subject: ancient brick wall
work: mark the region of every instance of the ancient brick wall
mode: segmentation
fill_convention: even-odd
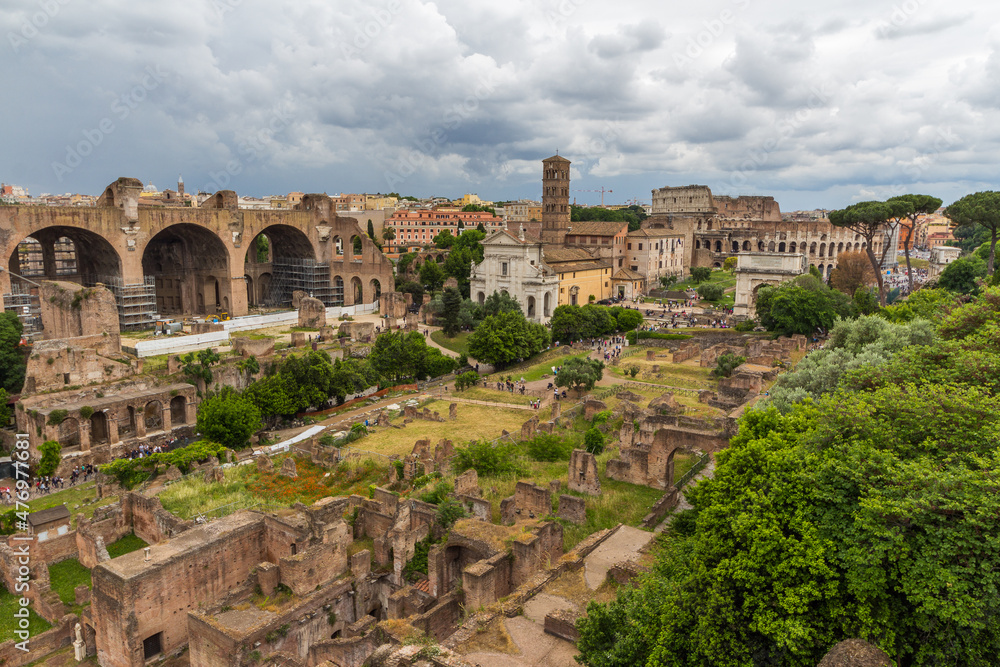
[[[346,545],[342,543],[316,544],[302,552],[282,558],[279,562],[281,583],[289,587],[297,595],[304,595],[344,573],[347,569],[347,558]]]
[[[125,523],[131,525],[136,536],[150,544],[159,543],[190,528],[195,524],[189,521],[184,521],[164,509],[158,498],[145,496],[131,491],[122,497],[121,503]]]
[[[104,667],[139,666],[143,665],[142,641],[159,632],[162,651],[168,652],[188,642],[186,612],[215,603],[246,584],[251,569],[266,558],[265,529],[263,516],[247,512],[229,516],[197,529],[185,532],[166,543],[152,546],[150,562],[144,561],[144,552],[138,551],[100,564],[92,570],[93,584],[92,612],[98,639],[98,659]]]

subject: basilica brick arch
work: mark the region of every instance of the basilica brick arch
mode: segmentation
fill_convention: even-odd
[[[258,301],[259,291],[250,298],[248,283],[267,273],[269,285],[280,285],[282,290],[274,300],[290,301],[291,288],[301,288],[291,279],[281,280],[278,274],[307,267],[310,281],[331,305],[357,305],[356,293],[334,293],[331,287],[332,276],[341,276],[346,285],[361,281],[361,303],[371,303],[375,298],[374,281],[382,285],[393,285],[392,266],[354,218],[339,217],[328,195],[307,194],[294,209],[277,211],[240,209],[235,191],[219,191],[199,207],[149,207],[140,205],[141,180],[121,177],[107,187],[94,208],[16,206],[0,207],[0,259],[9,270],[19,274],[18,244],[29,238],[38,242],[42,259],[35,276],[92,284],[118,279],[123,285],[140,285],[150,277],[156,282],[157,309],[163,313],[210,314],[224,310],[235,316],[248,314],[248,300]],[[54,260],[54,245],[71,241],[75,251],[75,265],[58,273]],[[263,266],[251,252],[254,239],[262,234],[268,237],[271,254]],[[360,253],[352,247],[338,254],[334,239],[360,239]],[[0,294],[10,294],[13,280],[7,270],[0,273]]]

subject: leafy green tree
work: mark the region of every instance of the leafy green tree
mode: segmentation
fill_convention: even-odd
[[[473,251],[467,247],[458,247],[451,250],[443,265],[443,270],[446,277],[454,277],[458,283],[459,290],[463,298],[468,298],[470,294],[470,284],[471,266],[473,259]]]
[[[604,451],[605,443],[605,438],[603,433],[596,427],[592,427],[585,432],[584,439],[584,447],[586,451],[596,456],[600,455]]]
[[[712,270],[708,267],[690,267],[690,273],[692,278],[697,285],[710,279]]]
[[[770,392],[771,401],[783,413],[787,413],[794,403],[808,397],[816,400],[836,389],[842,377],[849,372],[862,367],[877,367],[886,363],[902,350],[915,346],[932,346],[938,338],[930,322],[918,319],[904,324],[895,324],[877,316],[863,316],[856,319],[837,321],[824,348],[812,352],[798,363],[793,371],[780,375]]]
[[[429,289],[434,290],[439,289],[442,285],[445,278],[444,273],[441,267],[438,263],[431,261],[426,261],[421,267],[419,272],[421,283]]]
[[[181,357],[182,367],[182,371],[192,384],[196,384],[199,379],[207,386],[212,382],[213,375],[211,370],[211,366],[218,363],[222,357],[213,349],[210,348],[196,352],[191,352]]]
[[[251,383],[242,394],[243,398],[251,402],[258,410],[264,423],[270,428],[275,426],[279,418],[292,418],[298,410],[297,404],[286,385],[287,381],[285,377],[279,374],[271,374],[263,377]]]
[[[617,324],[617,331],[630,331],[641,325],[644,320],[643,316],[639,310],[628,308],[620,308],[616,311],[613,307],[612,312],[615,317]]]
[[[939,321],[951,311],[957,304],[956,296],[947,290],[939,289],[924,288],[911,293],[905,300],[886,307],[880,311],[880,315],[893,323],[907,323],[919,318],[931,321]]]
[[[468,388],[476,386],[479,380],[479,374],[474,371],[469,371],[456,377],[455,382],[455,390],[461,392]]]
[[[447,249],[452,247],[456,240],[451,231],[446,229],[441,232],[432,239],[436,247],[442,249]]]
[[[13,394],[20,392],[24,382],[26,366],[26,355],[20,344],[23,330],[23,326],[16,314],[12,311],[2,311],[0,315],[0,387]]]
[[[382,232],[382,238],[387,244],[391,244],[392,241],[395,240],[396,236],[395,228],[388,225],[384,225]]]
[[[495,216],[495,210],[494,208],[481,205],[472,204],[468,204],[461,208],[462,212],[486,212],[491,214]]]
[[[324,351],[308,351],[302,354],[293,354],[285,358],[277,371],[286,379],[285,387],[297,413],[311,407],[322,407],[333,394],[334,370],[329,354]]]
[[[459,291],[454,288],[448,288],[444,291],[443,300],[443,330],[446,336],[452,337],[457,334],[460,328],[459,322],[460,318],[462,303],[462,297]]]
[[[38,448],[41,456],[37,471],[37,475],[42,476],[49,476],[53,475],[61,460],[61,446],[58,441],[52,440],[42,443]]]
[[[7,427],[11,421],[12,413],[8,403],[9,396],[6,390],[0,387],[0,429]]]
[[[607,606],[591,604],[581,624],[580,661],[586,665],[815,665],[832,644],[849,637],[861,637],[881,647],[902,665],[989,664],[1000,647],[1000,628],[990,620],[1000,609],[994,590],[1000,578],[1000,554],[992,543],[1000,501],[987,481],[999,465],[993,437],[985,436],[997,424],[996,397],[986,399],[975,389],[948,387],[918,390],[894,385],[871,393],[850,393],[798,405],[785,417],[772,410],[749,411],[727,450],[719,454],[715,476],[686,493],[694,508],[687,530],[667,537],[648,578]]]
[[[550,325],[553,339],[567,343],[577,340],[581,337],[580,330],[582,326],[583,316],[579,306],[567,305],[562,305],[556,307],[550,320]]]
[[[469,251],[470,265],[473,260],[477,264],[483,261],[484,255],[484,251],[482,243],[486,236],[485,231],[482,231],[478,230],[469,230],[460,234],[452,247],[453,253],[455,250],[466,249]]]
[[[935,212],[942,205],[942,200],[933,196],[916,194],[908,194],[891,198],[887,201],[905,201],[908,205],[909,211],[906,215],[910,222],[909,226],[904,226],[903,245],[907,269],[909,290],[912,294],[914,288],[911,265],[910,249],[918,217]]]
[[[467,446],[456,449],[453,465],[456,473],[460,473],[474,468],[479,476],[496,476],[520,474],[523,470],[523,453],[519,443],[498,441],[494,442],[482,440],[470,442]]]
[[[456,521],[468,515],[463,504],[458,500],[452,497],[445,497],[438,505],[436,513],[436,522],[440,528],[446,531],[450,530]]]
[[[270,244],[267,236],[260,234],[254,239],[254,248],[255,258],[257,263],[266,263],[269,261],[270,251]]]
[[[738,263],[738,257],[732,256],[725,259],[722,269],[731,273],[734,271]]]
[[[370,387],[377,385],[379,381],[378,375],[367,360],[349,358],[345,359],[337,359],[333,361],[333,375],[329,390],[330,396],[336,399],[337,404],[343,404],[347,395],[356,394]]]
[[[246,448],[249,444],[249,437],[261,427],[261,414],[254,403],[227,387],[218,394],[203,400],[199,407],[197,418],[197,430],[210,440],[222,444],[231,449],[237,450]]]
[[[944,214],[959,228],[968,228],[974,226],[978,226],[989,232],[989,256],[987,264],[987,274],[993,275],[995,266],[995,250],[1000,222],[1000,192],[992,191],[983,191],[965,196],[947,207]]]
[[[480,221],[477,225],[476,230],[479,232],[483,233],[485,237],[486,230],[484,224]]]
[[[505,311],[495,315],[486,317],[476,328],[468,340],[469,354],[477,360],[491,364],[498,368],[503,368],[517,361],[530,358],[548,347],[549,343],[549,333],[545,327],[536,323],[528,322],[520,312]]]
[[[423,300],[424,289],[422,285],[416,281],[408,280],[400,283],[397,287],[397,291],[404,293],[408,293],[412,295],[414,304],[421,304]]]
[[[603,377],[604,363],[600,360],[583,357],[575,357],[567,360],[557,374],[554,383],[557,387],[568,387],[580,392],[592,390],[596,383]]]
[[[561,437],[557,434],[550,434],[538,432],[536,436],[525,443],[527,455],[532,460],[544,462],[566,461],[570,459],[574,445],[571,440]]]
[[[522,313],[521,307],[518,301],[505,292],[494,291],[491,295],[487,296],[478,314],[478,319],[484,319],[487,317],[497,315],[503,312],[511,312]]]
[[[375,235],[373,221],[370,219],[368,219],[367,224],[367,231],[369,238],[373,241],[377,243],[377,240]]]
[[[734,370],[746,361],[746,357],[730,353],[721,354],[717,359],[717,363],[716,368],[712,370],[712,375],[718,378],[727,378],[731,376]]]
[[[858,287],[854,293],[852,301],[854,314],[857,316],[864,315],[870,315],[876,313],[880,310],[878,303],[877,297],[870,288]]]
[[[988,265],[975,255],[970,255],[956,260],[947,265],[938,278],[938,287],[961,294],[973,294],[978,292],[977,279],[986,278],[988,271]]]
[[[832,290],[821,281],[810,275],[803,275],[777,286],[764,286],[758,292],[756,312],[762,326],[781,335],[794,334],[803,334],[810,335],[821,329],[827,331],[832,328],[837,317],[849,317],[852,313],[852,303],[849,297],[838,291]]]
[[[400,256],[400,257],[396,265],[397,275],[402,275],[406,274],[417,257],[416,253],[409,252]]]
[[[908,200],[898,199],[886,202],[870,201],[861,202],[829,213],[829,219],[833,225],[849,229],[862,237],[865,241],[865,250],[875,275],[878,288],[880,304],[883,308],[886,304],[885,286],[880,265],[889,251],[896,252],[889,242],[893,232],[892,220],[898,221],[912,212],[912,205]],[[874,243],[876,236],[886,230],[882,257],[876,257],[874,253]]]
[[[724,289],[721,285],[712,283],[706,283],[698,286],[697,292],[702,299],[709,301],[717,301],[723,297]]]

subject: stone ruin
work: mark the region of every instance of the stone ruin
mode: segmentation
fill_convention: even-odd
[[[449,406],[449,420],[457,420],[458,414],[458,403],[451,403]]]
[[[673,485],[673,459],[677,451],[696,452],[716,452],[728,445],[728,436],[724,430],[710,430],[691,428],[686,422],[683,426],[679,423],[684,417],[660,415],[651,415],[642,420],[637,434],[634,429],[634,425],[626,419],[619,433],[620,450],[619,456],[608,461],[605,474],[612,479],[665,490]]]
[[[656,414],[673,415],[677,415],[683,413],[684,407],[678,403],[674,397],[672,392],[667,392],[652,400],[648,406],[651,411]]]
[[[318,299],[311,297],[305,292],[297,290],[292,293],[292,307],[298,310],[298,327],[317,328],[326,326],[326,306]]]
[[[375,333],[375,327],[374,323],[368,322],[345,321],[339,325],[338,336],[348,338],[354,341],[359,341],[370,342]]]
[[[382,315],[387,315],[390,319],[394,320],[405,317],[409,304],[412,299],[412,295],[398,292],[389,292],[387,293],[382,293],[379,300],[380,311]]]
[[[253,357],[260,358],[272,356],[275,350],[275,339],[269,337],[265,338],[256,339],[248,337],[231,337],[232,350],[244,358]]]
[[[591,398],[587,398],[584,403],[584,416],[588,421],[592,420],[597,413],[607,410],[607,406],[604,402]]]
[[[617,398],[623,401],[628,401],[632,403],[638,403],[644,400],[644,397],[638,394],[625,390],[626,391],[621,391],[617,394]]]
[[[451,440],[443,439],[431,450],[429,438],[416,441],[411,453],[404,458],[404,480],[409,481],[423,474],[429,474],[433,472],[447,473],[451,467],[451,459],[454,455],[454,447]]]
[[[534,438],[539,425],[539,421],[537,416],[533,416],[521,425],[520,441],[526,441]]]
[[[594,496],[599,496],[601,492],[601,486],[595,457],[592,453],[578,449],[573,449],[569,464],[568,489]]]
[[[551,490],[519,480],[516,486],[514,495],[502,500],[500,505],[501,523],[508,525],[512,524],[519,520],[540,518],[552,514]]]
[[[285,458],[278,474],[285,477],[293,478],[297,478],[297,471],[295,459],[290,456]]]
[[[404,406],[404,419],[410,421],[419,420],[442,422],[446,420],[437,412],[431,412],[428,408],[424,408],[422,411],[413,406]],[[457,418],[457,404],[454,411],[454,418]],[[452,412],[450,408],[449,412]]]
[[[729,378],[720,379],[715,399],[707,401],[710,406],[729,411],[746,403],[760,394],[768,381],[773,381],[777,376],[779,370],[771,366],[764,366],[748,363],[744,363],[735,369]]]
[[[583,524],[586,520],[586,503],[584,499],[574,496],[566,494],[561,494],[559,498],[558,518],[566,520],[576,524]]]

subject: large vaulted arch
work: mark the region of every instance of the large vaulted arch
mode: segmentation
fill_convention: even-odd
[[[213,315],[226,309],[226,305],[232,302],[232,289],[229,266],[229,254],[225,246],[217,236],[203,227],[193,224],[181,223],[166,228],[154,236],[145,247],[142,259],[143,273],[155,279],[157,311],[164,315],[185,315],[190,314]]]

